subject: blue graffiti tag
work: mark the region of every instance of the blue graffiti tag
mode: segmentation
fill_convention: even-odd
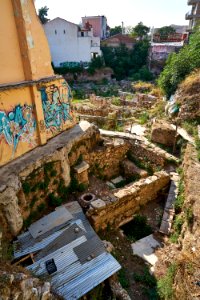
[[[22,105],[17,105],[14,109],[14,110],[7,113],[4,111],[0,111],[0,137],[3,136],[8,144],[13,146],[13,153],[16,151],[20,138],[25,138],[29,135],[32,135],[36,127],[35,119],[33,118],[32,113],[32,109],[31,107],[27,105],[21,106]]]
[[[72,121],[73,119],[70,114],[70,106],[69,99],[71,99],[71,92],[69,88],[66,83],[64,83],[60,86],[62,87],[58,87],[54,84],[48,87],[43,87],[40,89],[44,114],[44,116],[46,128],[51,129],[53,127],[59,130],[61,129],[61,125],[68,120]]]

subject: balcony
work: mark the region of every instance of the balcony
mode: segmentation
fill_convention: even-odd
[[[200,3],[200,0],[188,0],[188,5],[194,5]]]
[[[194,14],[192,12],[188,12],[187,14],[186,12],[185,19],[188,20],[192,20],[194,18]]]
[[[198,12],[199,13],[189,12],[185,15],[185,19],[188,20],[193,20],[200,19],[200,13]]]

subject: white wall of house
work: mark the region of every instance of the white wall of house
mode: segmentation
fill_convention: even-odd
[[[96,37],[93,37],[93,33],[91,29],[91,31],[85,31],[81,34],[78,29],[78,25],[72,23],[60,18],[56,18],[48,22],[44,25],[44,29],[47,37],[50,49],[53,62],[55,66],[60,66],[60,63],[69,62],[90,62],[94,52],[101,56],[100,43],[100,38]]]

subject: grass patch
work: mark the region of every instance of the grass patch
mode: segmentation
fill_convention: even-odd
[[[173,243],[177,243],[178,241],[178,239],[181,233],[182,227],[184,223],[184,217],[182,216],[176,216],[173,224],[173,229],[174,231],[170,237],[170,241]]]
[[[120,98],[116,97],[113,97],[112,101],[110,102],[114,105],[117,106],[121,106],[121,103]]]
[[[158,293],[161,299],[169,300],[172,299],[173,295],[173,285],[175,274],[177,269],[177,265],[175,264],[171,264],[171,265],[168,269],[166,275],[159,280],[157,285],[158,289]]]
[[[146,160],[144,156],[143,161],[144,162],[142,162],[133,156],[130,150],[127,153],[127,158],[131,161],[138,167],[147,171],[149,176],[153,175],[154,171],[153,173],[153,169],[148,160],[147,158]]]
[[[143,285],[144,285],[142,289],[144,293],[147,297],[149,299],[154,300],[158,300],[159,298],[159,296],[157,290],[157,281],[155,277],[149,273],[149,271],[147,267],[146,266],[142,274],[133,274],[134,279],[135,281],[140,283]]]
[[[192,207],[188,207],[185,212],[187,224],[189,226],[191,226],[193,223],[194,218],[193,211]]]
[[[129,280],[126,274],[126,271],[123,267],[118,273],[118,278],[121,285],[124,289],[127,289],[130,285]]]
[[[149,114],[147,112],[143,112],[140,116],[138,120],[139,124],[143,125],[147,123],[149,119]]]

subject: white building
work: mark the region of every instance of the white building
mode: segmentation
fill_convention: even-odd
[[[100,44],[100,37],[93,37],[93,28],[88,24],[86,24],[85,28],[81,28],[76,24],[67,21],[58,17],[48,22],[44,26],[44,28],[48,41],[54,66],[58,67],[65,63],[69,63],[90,62],[92,58],[101,55]]]

